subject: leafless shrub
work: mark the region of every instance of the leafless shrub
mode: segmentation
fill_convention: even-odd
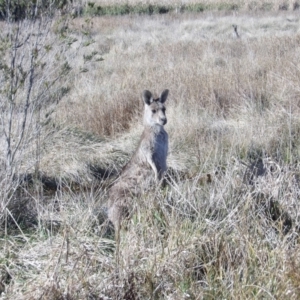
[[[2,30],[1,35],[1,66],[0,79],[2,83],[0,93],[0,112],[1,116],[0,131],[1,162],[3,166],[0,174],[2,191],[0,199],[0,219],[1,227],[7,216],[13,219],[16,226],[22,220],[36,218],[36,213],[32,209],[35,204],[34,198],[38,195],[33,196],[29,189],[23,193],[24,186],[20,183],[28,176],[32,176],[31,183],[39,181],[45,185],[45,177],[41,176],[39,164],[45,130],[51,122],[53,114],[57,105],[64,96],[69,92],[68,81],[61,83],[62,78],[66,78],[70,75],[71,67],[66,56],[72,42],[67,36],[68,25],[68,19],[54,19],[50,8],[41,16],[38,8],[29,12],[34,14],[15,21],[8,11],[6,21],[1,23]],[[54,33],[54,29],[59,22],[60,29]],[[39,192],[34,187],[31,191]],[[53,45],[55,38],[58,42]]]

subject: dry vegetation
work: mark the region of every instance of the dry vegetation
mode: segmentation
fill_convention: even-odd
[[[274,9],[278,9],[280,8],[284,10],[293,9],[300,3],[296,0],[270,0],[266,1],[244,0],[229,0],[225,1],[217,0],[204,0],[200,1],[190,0],[99,0],[87,1],[85,0],[81,2],[83,6],[92,4],[96,6],[99,5],[103,6],[120,5],[129,5],[133,6],[140,5],[157,5],[176,6],[180,6],[197,5],[201,4],[205,7],[210,8],[216,8],[220,7],[233,6],[237,8],[252,9],[257,8]]]
[[[0,299],[241,299],[300,299],[299,195],[300,103],[300,17],[293,11],[255,13],[247,12],[187,14],[108,16],[92,19],[74,18],[68,26],[69,36],[74,40],[66,58],[72,68],[67,81],[69,92],[57,103],[51,116],[39,131],[38,171],[42,176],[34,176],[36,169],[36,136],[25,143],[19,165],[14,167],[18,180],[5,197],[1,194],[0,261]],[[159,92],[166,88],[170,90],[167,111],[170,144],[168,186],[145,195],[136,202],[133,217],[121,237],[119,252],[115,252],[115,241],[106,226],[105,207],[109,185],[134,151],[142,130],[141,119],[142,106],[141,93],[144,89]],[[5,159],[5,143],[1,140],[1,165]],[[3,166],[0,179],[2,186],[7,175]],[[238,27],[239,39],[232,28],[235,23]],[[46,112],[50,109],[48,101],[44,103]],[[49,35],[55,46],[56,36]]]

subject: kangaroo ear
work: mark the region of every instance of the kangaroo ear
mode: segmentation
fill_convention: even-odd
[[[167,88],[166,90],[164,90],[161,94],[159,101],[162,103],[164,103],[167,99],[169,91]]]
[[[146,90],[144,90],[142,95],[143,101],[146,103],[144,104],[150,105],[153,101],[152,93],[150,91]]]

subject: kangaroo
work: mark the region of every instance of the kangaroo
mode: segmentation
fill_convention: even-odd
[[[134,198],[138,197],[152,185],[156,185],[161,182],[167,169],[166,161],[168,150],[168,135],[164,128],[167,121],[164,104],[167,99],[169,90],[165,89],[161,94],[159,98],[154,99],[151,92],[147,90],[143,92],[142,96],[144,103],[144,130],[141,136],[138,147],[128,163],[125,166],[116,182],[114,183],[109,192],[108,211],[108,218],[113,224],[115,229],[116,237],[118,237],[122,221],[124,218],[129,216],[130,204]]]

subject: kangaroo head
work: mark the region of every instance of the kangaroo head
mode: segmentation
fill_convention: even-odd
[[[161,94],[159,98],[155,99],[153,97],[151,92],[147,90],[144,91],[142,96],[145,104],[144,120],[145,124],[150,126],[159,125],[164,126],[167,122],[167,120],[165,112],[166,110],[164,104],[167,99],[169,90],[165,89]]]

